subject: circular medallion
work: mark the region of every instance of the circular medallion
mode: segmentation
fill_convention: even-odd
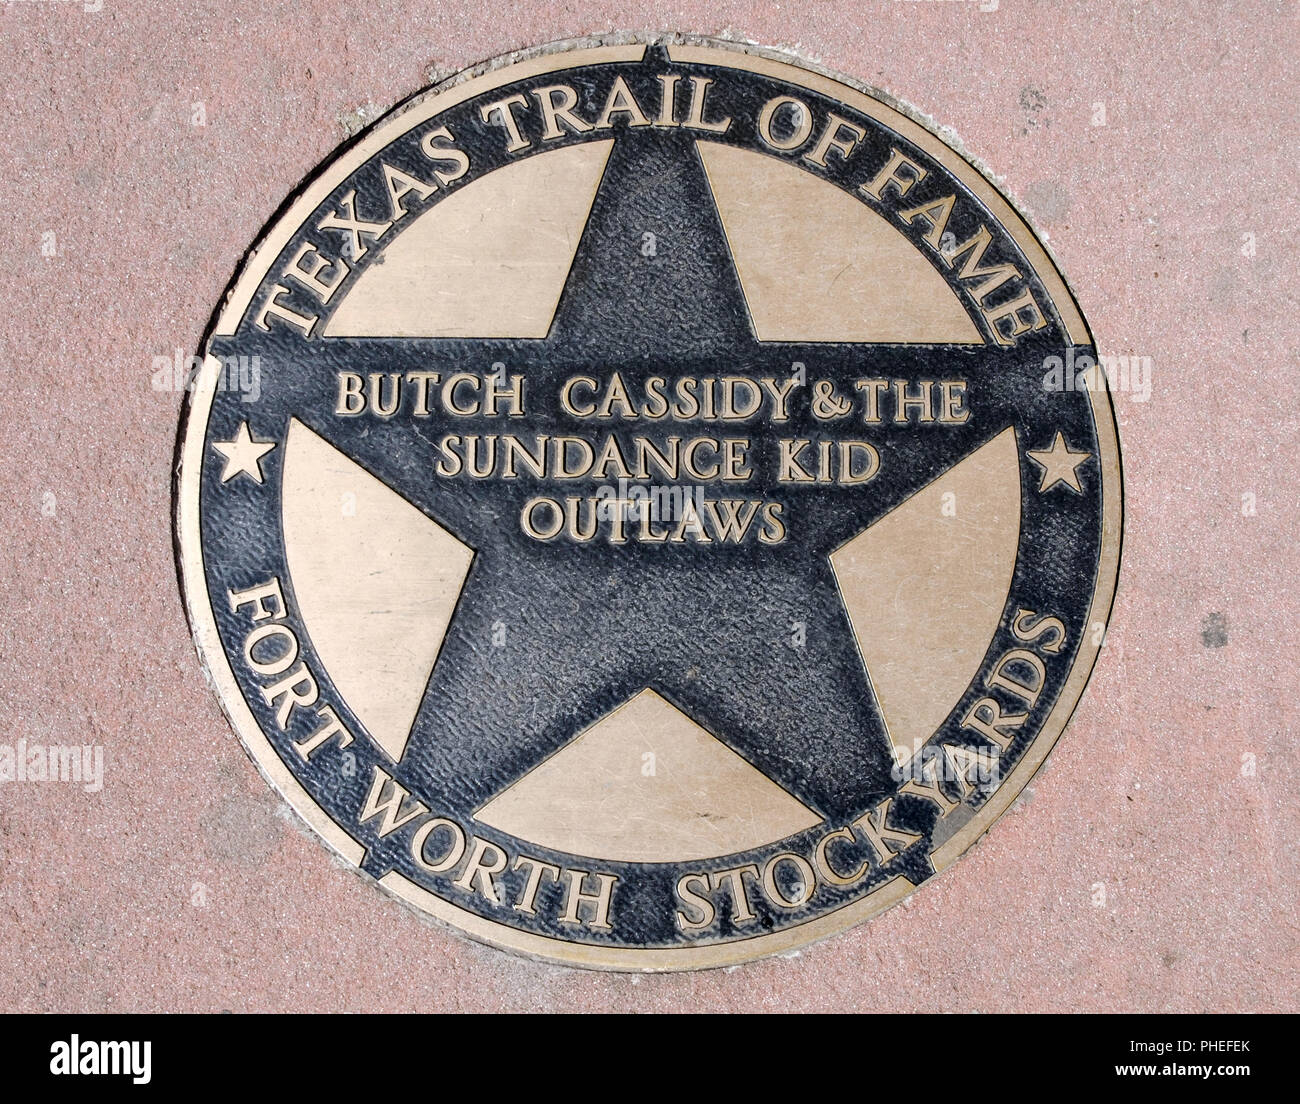
[[[186,602],[202,657],[233,725],[263,773],[339,855],[417,909],[493,945],[573,965],[674,970],[727,964],[799,946],[881,911],[952,863],[1014,799],[1058,737],[1092,670],[1113,596],[1120,540],[1120,459],[1104,369],[1078,307],[1041,243],[993,184],[932,132],[881,98],[787,58],[718,42],[674,39],[569,44],[477,68],[405,103],[329,161],[278,216],[249,256],[207,338],[184,426],[176,518]]]

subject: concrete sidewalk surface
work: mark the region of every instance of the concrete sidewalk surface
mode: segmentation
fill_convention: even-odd
[[[80,749],[80,782],[0,782],[0,913],[8,944],[0,968],[0,1010],[73,1012],[374,1010],[1295,1011],[1300,1000],[1296,905],[1300,615],[1297,497],[1297,115],[1300,14],[1293,3],[1256,0],[1191,6],[1174,0],[860,0],[513,4],[490,0],[402,4],[0,0],[4,261],[0,276],[0,745]],[[420,88],[466,66],[519,48],[618,29],[723,35],[790,50],[895,96],[932,119],[993,173],[1048,241],[1104,352],[1144,366],[1115,391],[1127,492],[1124,549],[1112,629],[1082,703],[1044,769],[1009,813],[951,870],[878,918],[796,954],[723,971],[644,977],[574,971],[515,958],[431,925],[340,867],[256,773],[204,680],[179,595],[172,540],[172,470],[182,395],[154,386],[156,359],[191,356],[247,248],[290,193],[343,141]]]

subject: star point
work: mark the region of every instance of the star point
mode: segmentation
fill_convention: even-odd
[[[1059,483],[1063,483],[1075,493],[1083,494],[1077,468],[1093,456],[1089,451],[1075,452],[1069,448],[1061,431],[1057,430],[1051,446],[1040,450],[1026,450],[1026,455],[1042,469],[1038,491],[1043,494]]]
[[[240,474],[246,474],[260,484],[265,481],[260,465],[262,457],[276,447],[275,441],[260,441],[252,438],[247,421],[242,421],[233,440],[226,442],[213,442],[213,447],[226,461],[220,480],[223,485]]]

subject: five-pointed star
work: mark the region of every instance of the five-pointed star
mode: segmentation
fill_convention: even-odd
[[[1077,452],[1071,451],[1066,443],[1062,432],[1058,430],[1050,448],[1041,450],[1026,450],[1026,455],[1043,469],[1038,490],[1041,494],[1059,483],[1064,483],[1076,493],[1083,493],[1077,468],[1093,455],[1089,451]]]
[[[259,484],[263,483],[263,475],[260,465],[260,458],[275,448],[275,442],[258,441],[252,438],[246,420],[240,424],[234,440],[226,442],[213,442],[213,448],[224,457],[226,462],[220,480],[224,485],[237,475],[243,473],[249,475]]]
[[[863,793],[892,792],[889,740],[870,689],[828,555],[1018,419],[1015,375],[1048,356],[1055,340],[1046,328],[1016,347],[759,341],[694,136],[676,131],[625,130],[615,141],[546,338],[324,337],[305,351],[298,331],[250,329],[218,346],[214,355],[257,355],[278,365],[279,393],[300,396],[285,410],[476,552],[429,682],[411,739],[429,776],[455,780],[455,800],[470,810],[648,686],[806,804],[830,817],[860,811]],[[517,521],[526,498],[554,490],[517,479],[450,479],[433,474],[441,434],[500,434],[499,420],[481,414],[449,424],[416,415],[382,421],[332,417],[333,399],[322,388],[322,362],[358,373],[416,371],[453,363],[476,373],[499,361],[527,377],[535,428],[544,434],[585,431],[557,410],[554,398],[570,375],[618,373],[631,388],[643,388],[650,377],[788,376],[797,362],[848,391],[859,377],[941,379],[955,364],[983,397],[979,415],[940,436],[891,423],[883,440],[887,475],[864,486],[813,483],[794,494],[775,479],[778,436],[819,438],[825,429],[800,400],[785,427],[753,431],[757,474],[744,493],[704,486],[707,497],[784,499],[789,510],[786,540],[770,547],[664,545],[646,549],[607,541],[539,542],[523,536]],[[657,424],[614,426],[626,449],[633,433],[659,441],[676,429]],[[818,627],[800,650],[783,644],[790,620]],[[639,251],[641,227],[654,227],[660,250],[652,262]],[[483,647],[499,622],[510,626],[509,648]]]

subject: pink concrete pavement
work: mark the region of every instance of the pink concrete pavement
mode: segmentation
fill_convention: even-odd
[[[760,3],[248,3],[45,2],[0,2],[5,261],[0,278],[0,512],[0,742],[100,744],[106,749],[104,790],[15,783],[0,787],[0,1010],[437,1010],[441,1009],[1294,1010],[1300,1005],[1297,948],[1298,625],[1296,240],[1297,12],[1291,3],[1088,2],[879,0]],[[520,47],[613,28],[724,33],[798,51],[900,97],[955,131],[972,154],[994,168],[1047,234],[1105,350],[1154,358],[1150,401],[1118,396],[1128,495],[1125,552],[1113,634],[1078,714],[1027,795],[957,867],[881,918],[790,958],[701,974],[641,978],[570,971],[518,960],[432,927],[334,863],[256,774],[202,679],[178,596],[171,546],[170,471],[180,397],[150,389],[153,356],[193,350],[243,251],[285,196],[354,126],[447,71]]]

